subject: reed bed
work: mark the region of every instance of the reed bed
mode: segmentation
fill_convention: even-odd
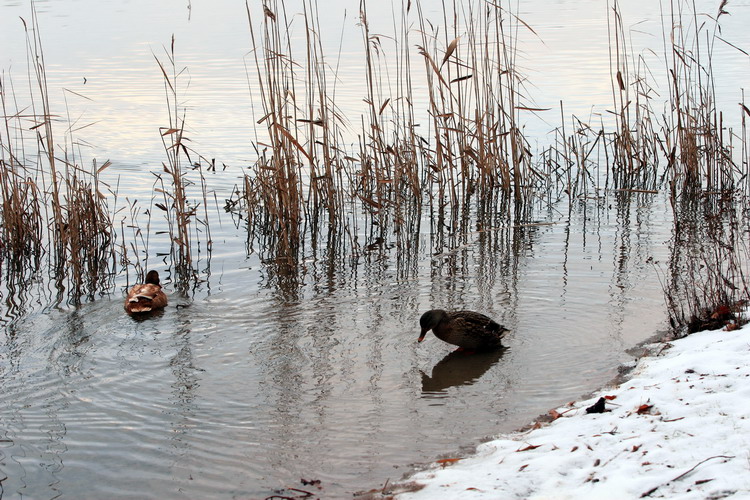
[[[43,254],[43,195],[37,183],[39,173],[28,168],[24,148],[23,126],[21,124],[25,117],[19,113],[10,111],[9,101],[13,101],[13,94],[8,92],[9,86],[4,73],[0,83],[0,103],[3,109],[4,123],[3,131],[0,135],[0,189],[2,197],[2,203],[0,231],[0,249],[4,255],[12,255],[11,264],[17,265],[24,259],[33,259]]]
[[[303,58],[295,57],[288,15],[283,0],[264,2],[262,14],[247,12],[264,114],[257,122],[266,125],[269,139],[237,193],[249,215],[249,236],[274,234],[270,261],[281,259],[293,264],[305,247],[318,239],[320,206],[324,206],[328,233],[348,238],[346,247],[355,255],[394,244],[398,252],[414,252],[416,241],[403,235],[417,233],[424,222],[430,223],[434,252],[459,241],[443,236],[467,234],[473,224],[486,225],[486,219],[499,212],[510,215],[514,224],[522,224],[537,201],[555,202],[565,195],[571,208],[574,201],[606,195],[607,190],[652,194],[668,188],[674,208],[676,242],[683,227],[684,205],[705,211],[708,207],[684,201],[692,196],[700,199],[711,192],[732,193],[747,172],[747,161],[738,167],[731,139],[737,137],[725,128],[716,102],[711,60],[726,2],[721,4],[712,22],[700,24],[689,3],[672,1],[663,27],[665,91],[659,89],[658,79],[643,55],[630,54],[628,36],[617,0],[611,4],[609,20],[613,128],[606,121],[593,125],[573,116],[568,127],[563,104],[555,143],[534,154],[523,134],[522,113],[541,110],[525,104],[524,79],[517,68],[519,34],[535,35],[533,29],[501,5],[472,2],[445,4],[442,22],[427,21],[419,1],[401,3],[393,37],[371,32],[365,0],[359,3],[364,67],[363,112],[359,118],[358,142],[352,152],[342,141],[344,123],[328,95],[325,82],[337,78],[321,49],[316,9],[311,2],[302,2],[306,44]],[[690,273],[687,282],[670,281],[664,293],[681,295],[690,286],[706,291],[705,302],[725,301],[716,291],[730,282],[747,295],[743,274],[718,272],[706,274]],[[732,270],[744,265],[744,255],[735,237],[719,245],[729,249]],[[690,254],[696,269],[717,268],[718,255]],[[415,81],[426,91],[426,110],[415,109]],[[659,92],[667,94],[667,106],[662,113],[652,108]],[[748,157],[744,125],[740,152]],[[700,301],[683,297],[692,312]],[[691,315],[671,309],[682,323]],[[726,225],[713,226],[724,238]],[[416,118],[425,111],[427,122]],[[683,254],[674,258],[685,265]]]
[[[519,115],[522,111],[521,78],[515,70],[515,38],[520,23],[499,7],[485,9],[473,4],[464,11],[455,4],[451,13],[454,29],[466,28],[467,34],[459,36],[456,30],[451,37],[425,20],[419,2],[401,4],[401,28],[396,36],[387,38],[370,31],[366,2],[361,2],[359,16],[363,42],[365,110],[359,118],[358,142],[353,150],[344,143],[344,122],[328,93],[327,82],[336,78],[322,53],[316,9],[312,2],[304,2],[302,15],[305,32],[304,56],[295,58],[284,1],[265,2],[262,12],[247,11],[263,116],[256,121],[266,127],[267,142],[258,141],[259,158],[244,181],[241,196],[253,234],[272,226],[279,257],[294,260],[312,234],[320,234],[318,220],[325,220],[324,236],[342,238],[353,253],[392,237],[408,250],[414,239],[403,236],[419,231],[427,208],[434,230],[456,232],[467,220],[473,198],[486,207],[501,192],[521,203],[532,197],[532,187],[545,178],[532,170],[530,148],[519,127]],[[411,46],[416,43],[423,73],[417,76],[426,83],[429,127],[421,136],[414,108],[414,79]],[[419,24],[418,31],[409,28],[413,15]]]
[[[303,1],[301,13],[290,15],[283,0],[266,0],[258,11],[246,6],[252,48],[251,69],[261,108],[254,161],[226,205],[226,210],[245,214],[249,252],[257,251],[281,283],[298,283],[301,258],[344,259],[386,254],[417,255],[425,225],[429,226],[431,253],[439,254],[464,245],[470,232],[491,233],[499,227],[523,227],[544,206],[606,198],[610,192],[651,195],[667,189],[674,211],[674,254],[663,283],[674,324],[686,324],[701,311],[746,298],[744,238],[749,222],[741,215],[749,197],[747,106],[741,106],[742,131],[726,130],[722,111],[717,110],[712,59],[726,5],[723,1],[710,22],[699,24],[690,4],[673,0],[664,19],[663,87],[644,56],[630,53],[628,37],[617,0],[609,6],[612,119],[593,123],[566,115],[564,103],[559,103],[560,125],[553,133],[553,143],[534,152],[523,132],[525,114],[544,111],[529,103],[518,61],[520,36],[536,36],[535,30],[503,5],[476,1],[445,3],[441,21],[427,20],[420,1],[403,1],[395,13],[393,36],[378,33],[370,26],[367,0],[361,0],[358,16],[362,43],[364,109],[360,116],[344,116],[336,104],[337,66],[325,52],[317,2]],[[84,170],[76,156],[58,153],[38,27],[34,16],[27,42],[35,85],[30,113],[20,112],[4,78],[0,82],[5,127],[0,135],[2,204],[0,255],[13,267],[39,267],[28,262],[46,254],[59,287],[74,302],[111,288],[111,277],[123,271],[141,276],[147,266],[153,213],[164,214],[171,248],[162,255],[173,270],[177,289],[185,291],[198,281],[197,261],[212,248],[206,173],[214,165],[191,147],[185,132],[186,111],[181,102],[186,70],[177,68],[174,41],[157,62],[163,78],[169,121],[160,131],[166,159],[154,177],[154,196],[149,206],[127,198],[122,205],[116,191],[99,180],[109,162]],[[654,109],[657,95],[666,94],[666,108]],[[31,142],[38,150],[32,159],[24,154]],[[301,38],[291,28],[299,25],[303,30]]]
[[[42,44],[35,11],[32,11],[31,25],[27,27],[27,49],[31,63],[29,79],[33,84],[30,90],[30,104],[21,112],[17,106],[19,98],[15,93],[8,93],[9,84],[3,80],[1,97],[5,127],[0,137],[0,186],[3,203],[0,215],[3,239],[0,259],[6,263],[7,284],[18,282],[11,274],[16,273],[32,279],[34,274],[46,269],[57,288],[56,302],[68,301],[75,304],[87,297],[91,298],[111,285],[113,228],[98,176],[110,164],[94,165],[90,172],[80,168],[73,157],[58,158],[58,146],[55,139],[53,122],[56,118],[51,109]],[[36,145],[36,153],[31,158],[27,150]],[[74,143],[70,131],[70,144]]]

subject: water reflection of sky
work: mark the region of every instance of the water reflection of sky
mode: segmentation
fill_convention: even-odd
[[[70,2],[36,1],[53,108],[63,116],[66,105],[71,116],[80,117],[77,126],[92,124],[78,133],[91,146],[90,155],[135,163],[158,159],[162,154],[157,128],[166,124],[163,80],[153,55],[166,62],[165,50],[174,34],[178,68],[189,68],[182,80],[189,136],[201,152],[234,165],[252,162],[255,121],[262,115],[258,102],[256,79],[245,5],[240,2],[148,2],[141,0],[113,4],[86,0]],[[522,2],[519,15],[535,33],[519,23],[517,36],[519,40],[518,67],[526,78],[523,105],[546,108],[550,111],[522,114],[529,136],[545,144],[544,134],[560,123],[560,100],[567,114],[597,121],[611,105],[607,24],[607,2],[592,1]],[[362,34],[356,6],[342,0],[325,4],[320,35],[328,66],[338,69],[335,92],[336,103],[355,130],[364,107]],[[665,70],[656,57],[663,54],[658,4],[647,0],[620,4],[635,54],[643,55],[658,81]],[[26,83],[26,60],[23,27],[19,17],[30,20],[30,6],[24,2],[5,2],[0,8],[0,46],[4,47],[0,65],[13,79],[16,93],[22,102]],[[717,81],[720,103],[726,107],[725,120],[737,115],[738,89],[750,78],[749,60],[725,44],[717,43],[714,64],[719,72],[723,66],[733,67]],[[370,34],[379,35],[384,50],[395,54],[393,14],[399,16],[398,7],[386,2],[369,2]],[[745,28],[749,5],[731,2],[729,9],[732,15],[722,17],[722,36],[741,47],[750,45],[750,36]],[[305,37],[299,2],[287,2],[287,12],[296,41]],[[415,46],[422,42],[414,22],[410,39],[413,72],[421,74],[423,66]],[[426,108],[425,92],[414,92],[417,114]],[[715,14],[716,2],[698,2],[698,11]],[[426,17],[441,18],[433,6],[424,8]],[[251,1],[253,16],[261,16],[259,6]],[[383,59],[382,70],[393,64]],[[656,53],[644,51],[646,44]],[[62,88],[72,91],[63,96]]]

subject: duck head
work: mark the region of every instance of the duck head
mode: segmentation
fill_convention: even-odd
[[[160,285],[160,278],[158,272],[154,270],[152,270],[147,273],[145,280],[145,283],[148,284]]]
[[[429,310],[421,316],[420,320],[421,332],[417,342],[422,342],[426,335],[426,333],[438,325],[444,318],[446,314],[444,310]]]

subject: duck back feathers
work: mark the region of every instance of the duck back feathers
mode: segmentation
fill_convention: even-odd
[[[135,285],[128,293],[124,306],[128,313],[144,313],[162,309],[167,306],[167,296],[163,291],[160,282],[159,276],[157,271],[153,270],[148,272],[146,279],[144,284]]]

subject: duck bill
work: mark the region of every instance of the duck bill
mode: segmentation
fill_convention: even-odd
[[[426,336],[427,330],[422,330],[420,335],[418,339],[418,342],[422,342]]]

